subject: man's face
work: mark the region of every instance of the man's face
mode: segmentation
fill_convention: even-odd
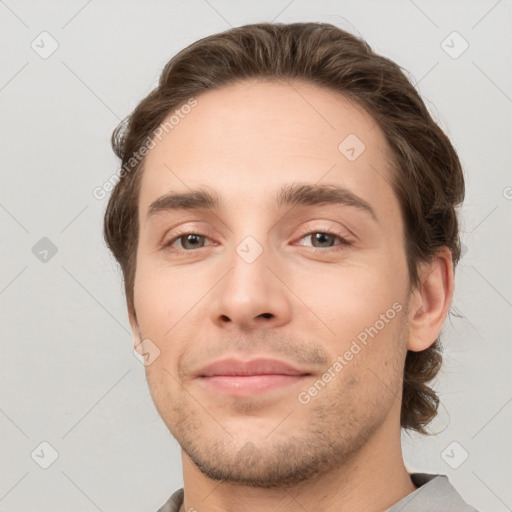
[[[399,203],[390,185],[389,151],[381,130],[367,113],[333,92],[311,85],[248,81],[197,96],[198,104],[147,154],[139,201],[140,229],[135,283],[136,343],[149,338],[161,353],[146,369],[150,390],[158,411],[187,456],[208,476],[267,488],[302,481],[346,461],[385,429],[399,431],[401,381],[407,345],[408,276]],[[165,194],[186,194],[199,190],[217,196],[220,205],[212,209],[207,203],[197,208],[165,208],[165,200],[149,214],[150,205]],[[252,368],[251,378],[233,364],[209,373],[204,367],[230,357],[242,363],[263,358],[286,362],[298,371],[285,377],[281,367]],[[345,188],[341,202],[316,202],[309,193],[293,203],[287,201],[298,186]]]

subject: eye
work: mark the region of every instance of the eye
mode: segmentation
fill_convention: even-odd
[[[179,253],[187,252],[191,252],[198,249],[204,247],[206,236],[196,233],[181,233],[176,236],[163,245],[164,248],[170,248],[178,242],[181,247],[177,247],[175,251]]]
[[[328,231],[314,231],[301,236],[300,241],[309,238],[312,244],[311,246],[314,251],[327,252],[326,249],[333,248],[332,251],[341,250],[352,244],[339,234]],[[208,238],[203,234],[187,232],[178,234],[167,242],[163,244],[163,249],[172,249],[172,252],[178,253],[190,253],[205,247],[205,243]],[[340,243],[335,243],[337,239]]]
[[[312,243],[312,247],[316,250],[328,249],[334,246],[342,246],[333,250],[340,250],[347,246],[351,243],[348,241],[339,234],[333,232],[327,231],[315,231],[306,234],[299,240],[310,239]],[[335,243],[336,238],[340,243]]]

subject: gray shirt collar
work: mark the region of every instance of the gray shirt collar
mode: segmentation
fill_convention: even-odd
[[[418,488],[413,492],[384,512],[431,512],[435,510],[437,512],[479,512],[464,501],[451,484],[446,476],[421,473],[412,473],[410,475],[413,482]],[[183,502],[184,496],[184,490],[181,488],[172,494],[168,500],[157,512],[178,512]]]

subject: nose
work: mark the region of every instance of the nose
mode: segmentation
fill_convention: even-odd
[[[286,280],[275,258],[272,260],[270,253],[261,246],[255,247],[254,243],[240,244],[230,257],[230,269],[213,290],[214,297],[211,311],[213,322],[223,329],[229,328],[248,331],[259,328],[279,327],[289,322],[291,317],[291,293],[285,285]]]

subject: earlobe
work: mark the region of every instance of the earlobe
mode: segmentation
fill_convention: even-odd
[[[420,286],[411,293],[409,313],[409,327],[408,350],[415,351],[421,351],[430,347],[438,338],[447,315],[453,295],[454,285],[454,272],[451,252],[446,246],[437,251],[429,262],[422,263],[420,269]]]
[[[141,337],[140,330],[137,319],[135,310],[130,310],[129,313],[129,320],[133,336],[134,342],[134,348],[138,346],[141,342]]]

